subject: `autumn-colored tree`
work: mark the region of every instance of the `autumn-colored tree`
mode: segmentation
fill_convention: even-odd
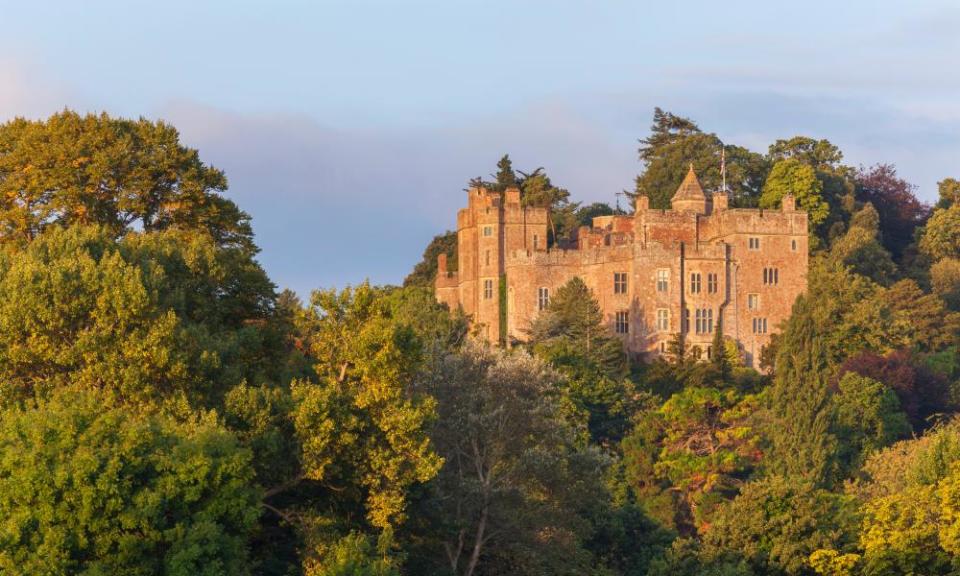
[[[914,232],[929,217],[929,208],[919,201],[915,194],[915,187],[897,176],[895,166],[888,164],[879,164],[869,169],[860,169],[855,173],[856,189],[856,196],[858,200],[869,203],[877,210],[883,246],[899,261],[906,249],[914,240]]]
[[[164,122],[118,119],[104,114],[83,116],[67,109],[39,122],[18,118],[0,126],[0,240],[8,242],[26,243],[51,225],[98,224],[118,235],[130,230],[141,229],[148,232],[174,228],[205,231],[220,245],[238,247],[252,253],[256,251],[249,217],[223,196],[228,184],[222,172],[203,163],[196,151],[180,144],[178,130]]]

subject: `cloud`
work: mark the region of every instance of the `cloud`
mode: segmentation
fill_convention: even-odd
[[[545,103],[504,116],[479,119],[459,126],[405,130],[338,130],[304,116],[231,112],[185,100],[164,105],[158,116],[179,127],[184,142],[199,149],[204,160],[226,171],[230,184],[230,196],[253,217],[263,263],[276,281],[305,295],[312,288],[358,282],[368,278],[377,283],[399,283],[414,265],[432,236],[455,226],[456,212],[464,202],[463,188],[471,176],[488,176],[503,153],[510,153],[521,171],[545,166],[556,182],[569,188],[578,199],[613,201],[615,193],[630,185],[636,169],[633,141],[617,142],[617,138],[564,105]]]

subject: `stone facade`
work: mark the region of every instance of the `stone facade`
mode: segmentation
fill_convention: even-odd
[[[577,275],[591,288],[612,331],[621,337],[629,353],[650,359],[666,352],[668,344],[680,332],[689,351],[710,355],[714,329],[722,328],[724,335],[736,340],[748,365],[757,366],[761,350],[782,321],[789,317],[794,300],[806,289],[808,262],[807,213],[797,210],[793,197],[784,198],[781,210],[729,209],[726,193],[705,195],[692,168],[673,198],[671,210],[649,209],[647,197],[638,197],[633,215],[596,217],[591,226],[579,228],[574,249],[547,249],[547,209],[521,206],[519,189],[500,192],[477,188],[468,191],[468,206],[458,212],[458,271],[448,272],[445,257],[441,255],[435,288],[437,299],[454,309],[462,308],[481,335],[492,341],[524,341],[532,322],[555,290]]]

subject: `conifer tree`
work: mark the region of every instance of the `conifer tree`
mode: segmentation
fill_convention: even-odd
[[[779,344],[776,362],[776,376],[768,398],[771,420],[768,432],[770,447],[767,468],[774,473],[805,478],[818,484],[826,484],[833,479],[836,439],[830,432],[832,423],[829,393],[827,383],[829,363],[825,347],[813,314],[814,303],[805,296],[798,299]]]
[[[498,189],[503,190],[509,188],[513,188],[518,186],[517,178],[512,166],[512,162],[508,154],[505,154],[497,163],[498,170],[496,176],[496,184]]]

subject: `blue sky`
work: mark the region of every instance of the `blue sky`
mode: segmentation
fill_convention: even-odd
[[[775,139],[801,134],[828,138],[841,146],[852,165],[893,162],[926,201],[935,200],[937,180],[960,174],[960,4],[953,0],[897,1],[716,2],[515,0],[509,1],[428,0],[272,1],[0,1],[0,120],[16,116],[41,117],[64,107],[169,120],[206,161],[228,172],[231,197],[253,216],[263,264],[278,284],[305,294],[315,287],[341,286],[368,278],[377,283],[400,282],[432,236],[453,226],[468,178],[492,172],[499,155],[509,152],[520,170],[543,166],[580,201],[613,201],[615,192],[630,187],[638,169],[635,140],[646,133],[654,105],[691,117],[726,141],[762,151]]]

